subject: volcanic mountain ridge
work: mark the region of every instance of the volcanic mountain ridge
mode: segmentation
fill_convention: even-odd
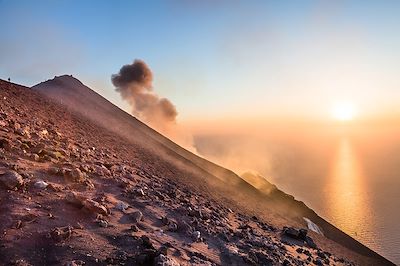
[[[263,179],[261,177],[241,178],[234,173],[187,151],[112,104],[71,76],[61,76],[29,88],[0,80],[0,156],[1,209],[0,264],[31,265],[107,265],[111,264],[144,265],[320,265],[393,265],[388,261],[331,225],[306,206],[265,181],[266,190],[258,189],[251,185],[251,178]],[[309,231],[304,216],[320,227],[324,235]]]

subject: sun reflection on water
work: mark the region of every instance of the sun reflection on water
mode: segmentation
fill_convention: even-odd
[[[373,243],[377,248],[379,244],[374,242],[374,237],[371,233],[373,224],[373,217],[369,203],[368,196],[368,192],[364,183],[364,179],[361,167],[357,155],[351,142],[348,138],[343,138],[339,141],[336,155],[332,163],[331,172],[326,190],[326,209],[329,217],[337,227],[348,234],[364,243]]]

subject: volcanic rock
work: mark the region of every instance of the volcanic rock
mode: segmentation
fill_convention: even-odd
[[[79,207],[83,207],[83,201],[87,200],[86,199],[85,197],[81,196],[76,193],[72,191],[69,191],[66,195],[66,197],[65,198],[67,202],[77,206]]]
[[[129,217],[132,223],[136,224],[140,222],[142,219],[143,215],[141,211],[134,211],[134,212],[129,214]]]
[[[192,234],[192,238],[194,242],[197,242],[201,240],[201,233],[198,231],[194,231]]]
[[[83,182],[85,178],[85,176],[81,171],[79,168],[76,168],[72,170],[65,170],[64,175],[67,179],[72,181],[75,182]]]
[[[88,210],[94,213],[97,213],[103,215],[108,215],[109,213],[108,209],[106,207],[95,201],[90,199],[85,199],[87,200],[82,201],[82,205]]]
[[[154,249],[154,247],[149,237],[145,235],[141,236],[142,245],[147,249]]]
[[[115,207],[116,209],[124,212],[125,211],[129,208],[129,205],[124,202],[121,201],[117,203]]]
[[[4,138],[0,138],[0,148],[7,149],[5,150],[10,150],[11,146],[11,142],[8,139]]]
[[[42,180],[39,180],[35,182],[34,185],[36,188],[43,189],[47,187],[48,186],[48,182],[47,184],[46,182]]]
[[[174,260],[174,259],[162,254],[161,254],[157,256],[154,261],[154,265],[159,266],[177,266],[181,265]]]
[[[308,230],[302,229],[299,230],[292,227],[284,227],[283,232],[283,234],[291,238],[295,238],[294,239],[306,241],[307,231]]]
[[[22,185],[23,185],[24,182],[22,176],[15,171],[10,170],[5,172],[0,172],[0,183],[8,189],[13,189]]]
[[[65,266],[82,266],[86,264],[84,261],[80,260],[73,260],[73,261],[66,263]]]
[[[73,230],[71,226],[66,226],[64,227],[57,227],[53,229],[50,233],[50,237],[55,241],[57,242],[68,239],[72,236]]]

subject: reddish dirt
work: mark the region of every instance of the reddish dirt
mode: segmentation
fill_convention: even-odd
[[[143,141],[147,138],[138,129],[133,137],[142,141],[135,141],[117,134],[108,128],[45,98],[34,90],[4,81],[0,82],[0,265],[217,265],[312,265],[322,263],[333,265],[391,265],[380,256],[368,257],[348,249],[325,237],[312,232],[307,232],[316,244],[316,248],[308,242],[285,235],[282,230],[283,225],[300,228],[305,226],[295,220],[286,218],[286,213],[268,209],[273,203],[256,205],[257,197],[246,199],[246,195],[227,187],[215,176],[199,168],[188,159],[172,160],[171,152],[157,142]],[[10,171],[16,171],[23,179],[23,184],[8,189],[1,181]],[[45,181],[47,187],[38,187],[38,181]]]

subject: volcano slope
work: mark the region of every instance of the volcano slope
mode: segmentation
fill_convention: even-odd
[[[179,265],[320,265],[324,263],[334,265],[393,265],[386,260],[325,222],[303,204],[280,191],[268,194],[258,190],[233,173],[192,154],[176,145],[99,96],[72,77],[64,76],[32,89],[0,80],[0,264],[29,265]],[[302,216],[308,217],[321,226],[327,237],[300,229],[306,227]],[[59,93],[52,101],[44,96],[46,87]],[[65,84],[77,83],[68,93],[73,96],[58,98],[69,89]]]

